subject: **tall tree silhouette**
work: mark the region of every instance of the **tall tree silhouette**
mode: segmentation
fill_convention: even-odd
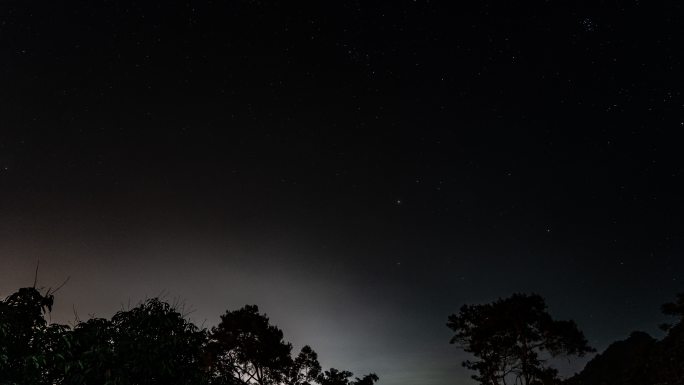
[[[288,385],[310,385],[317,380],[321,373],[321,366],[318,360],[318,355],[310,346],[306,345],[301,350],[297,357],[293,361],[289,371],[287,381]]]
[[[284,382],[292,365],[291,353],[292,345],[283,341],[283,332],[275,326],[271,325],[267,316],[259,313],[257,305],[248,305],[238,310],[226,312],[221,318],[221,322],[211,330],[209,348],[212,359],[211,375],[216,383],[232,383],[236,381],[245,384],[272,385]]]
[[[572,355],[581,356],[594,350],[588,346],[586,338],[573,321],[556,321],[549,315],[544,299],[538,295],[513,294],[513,296],[483,305],[464,305],[459,313],[449,316],[447,326],[455,333],[450,342],[458,345],[478,359],[462,363],[467,368],[478,372],[471,377],[484,385],[493,385],[506,384],[509,380],[521,385],[550,384],[557,382],[557,371],[547,365],[545,357],[555,357],[561,355]]]

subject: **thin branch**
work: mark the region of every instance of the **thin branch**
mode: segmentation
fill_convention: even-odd
[[[52,290],[51,294],[53,295],[58,291],[65,285],[67,284],[70,279],[70,276],[68,276],[65,281],[54,290]]]
[[[38,276],[39,264],[40,266],[40,261],[38,258],[37,263],[35,270],[34,279],[33,288],[35,289],[37,282]]]
[[[74,319],[75,325],[78,325],[80,323],[80,319],[78,315],[77,311],[75,307],[75,304],[72,304],[72,310],[74,315]]]

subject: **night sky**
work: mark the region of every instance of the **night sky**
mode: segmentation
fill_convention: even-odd
[[[377,372],[382,385],[473,384],[459,362],[466,356],[451,344],[445,318],[465,303],[483,303],[518,292],[537,292],[546,298],[554,317],[573,318],[598,350],[640,328],[658,336],[659,306],[684,289],[684,135],[684,7],[679,1],[463,1],[97,0],[48,1],[3,0],[0,4],[0,297],[33,283],[35,265],[40,259],[39,286],[54,286],[71,277],[57,297],[53,321],[111,315],[123,305],[156,295],[185,302],[197,324],[215,325],[223,311],[255,302],[297,347],[310,343],[325,364],[360,373]],[[566,375],[581,368],[585,361],[575,361],[563,370]]]

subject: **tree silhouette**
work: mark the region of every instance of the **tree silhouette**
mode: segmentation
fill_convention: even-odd
[[[206,334],[184,318],[182,314],[165,302],[155,298],[146,301],[133,309],[116,313],[111,322],[115,332],[114,343],[116,365],[117,377],[127,379],[124,383],[137,384],[194,384],[204,382],[204,374],[202,370],[203,346],[206,341]]]
[[[379,380],[379,378],[376,374],[372,373],[366,375],[361,378],[357,378],[351,383],[354,385],[372,385]]]
[[[60,380],[60,376],[65,362],[64,351],[66,347],[66,342],[62,337],[68,327],[60,325],[49,325],[43,315],[52,309],[54,297],[49,291],[44,295],[33,287],[20,289],[0,302],[0,384],[28,383],[33,384],[51,384]]]
[[[583,334],[573,321],[556,321],[548,313],[544,299],[538,295],[513,294],[513,296],[483,305],[464,305],[459,313],[449,316],[447,326],[456,333],[449,342],[458,345],[478,359],[462,363],[467,368],[478,372],[472,378],[485,385],[507,384],[511,380],[516,384],[528,385],[537,384],[551,384],[558,381],[556,370],[547,366],[545,358],[563,355],[572,355],[581,356],[592,351]]]
[[[221,322],[209,332],[191,323],[175,308],[159,298],[148,299],[131,309],[118,311],[111,319],[93,318],[72,327],[48,323],[45,316],[52,308],[55,291],[42,294],[36,288],[23,288],[0,302],[0,385],[90,385],[94,384],[111,385],[313,385],[373,385],[379,378],[373,373],[349,382],[352,372],[331,369],[323,374],[316,353],[309,345],[303,347],[295,359],[291,355],[292,345],[283,341],[283,331],[270,323],[266,315],[260,314],[257,306],[247,306],[235,311],[227,311],[221,318]]]
[[[679,293],[675,301],[663,304],[661,308],[662,313],[676,318],[680,321],[684,318],[684,293]],[[661,325],[661,329],[665,330],[665,331],[669,330],[674,326],[671,324],[666,324]]]
[[[317,380],[321,373],[321,366],[318,360],[318,355],[310,346],[306,345],[301,350],[297,357],[293,361],[288,374],[287,384],[292,385],[310,385]]]
[[[323,372],[319,378],[320,385],[348,385],[349,381],[353,374],[348,371],[342,371],[332,368],[324,372]]]
[[[221,322],[211,330],[209,348],[212,366],[211,370],[212,376],[217,383],[231,383],[237,379],[239,383],[248,384],[269,385],[282,383],[286,379],[292,364],[291,353],[292,345],[283,341],[283,332],[278,328],[270,324],[267,316],[260,314],[257,305],[248,305],[238,310],[226,312],[221,318]]]
[[[348,371],[340,371],[333,368],[322,373],[316,352],[310,346],[304,346],[296,358],[292,359],[291,355],[292,345],[283,340],[283,332],[275,326],[271,325],[267,316],[259,313],[258,306],[248,305],[236,311],[228,311],[222,316],[220,324],[212,329],[209,338],[208,350],[210,354],[210,372],[213,384],[274,385],[278,384],[297,385],[308,385],[315,383],[322,385],[373,385],[379,378],[374,374],[369,374],[351,381],[352,373]]]
[[[676,318],[675,322],[664,327],[668,333],[657,345],[657,351],[651,361],[651,366],[656,369],[655,378],[658,384],[667,385],[679,385],[684,384],[684,293],[679,293],[675,301],[664,304],[661,309],[663,313]]]
[[[378,381],[378,376],[372,373],[364,376],[361,379],[357,378],[351,382],[350,379],[353,375],[350,371],[341,371],[334,368],[331,368],[320,375],[318,381],[320,385],[372,385]]]
[[[94,318],[83,322],[79,322],[68,335],[70,340],[70,363],[65,369],[65,377],[70,384],[116,384],[122,382],[117,380],[117,367],[119,359],[115,347],[116,331],[111,321],[100,318]]]
[[[155,298],[148,300],[129,310],[118,311],[110,320],[96,318],[78,323],[71,332],[66,335],[70,342],[69,356],[71,360],[65,369],[66,384],[115,384],[119,385],[194,384],[206,384],[208,378],[204,369],[204,346],[206,342],[206,333],[188,321],[175,309],[167,303]]]

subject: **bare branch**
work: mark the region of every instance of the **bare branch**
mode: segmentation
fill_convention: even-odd
[[[54,290],[52,290],[51,294],[53,295],[69,282],[70,278],[70,276],[68,276],[65,281],[61,284]]]
[[[35,290],[35,288],[37,284],[38,274],[40,262],[40,261],[38,258],[35,270],[34,279],[33,287]]]

